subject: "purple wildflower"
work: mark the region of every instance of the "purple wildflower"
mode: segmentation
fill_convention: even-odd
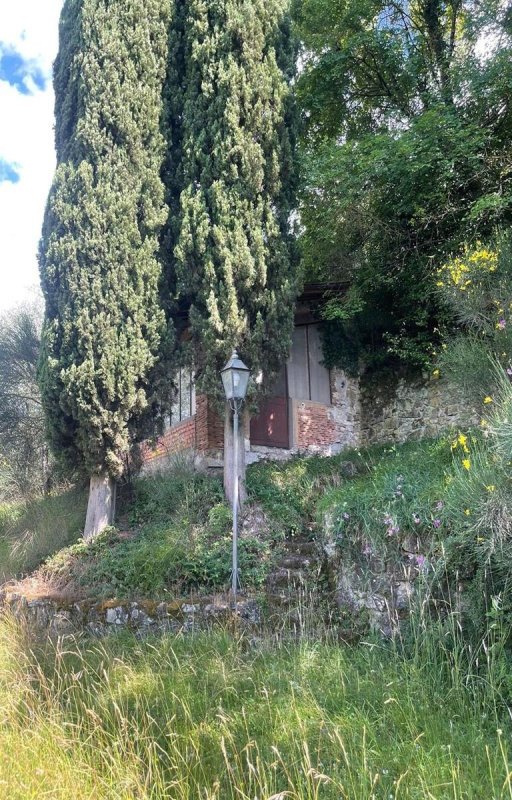
[[[438,510],[442,510],[444,508],[444,504],[443,501],[438,501],[435,507],[437,511]]]
[[[344,520],[349,520],[351,515],[346,512],[344,512],[342,516]]]
[[[501,330],[505,329],[506,325],[506,320],[502,318],[502,319],[499,320],[497,324],[497,328]]]
[[[417,555],[415,559],[416,561],[417,566],[421,569],[424,566],[426,559],[424,555]]]
[[[422,521],[417,513],[414,513],[413,516],[413,522],[416,524],[418,524]]]
[[[433,520],[433,527],[437,529],[440,528],[441,524],[441,520],[437,518]]]

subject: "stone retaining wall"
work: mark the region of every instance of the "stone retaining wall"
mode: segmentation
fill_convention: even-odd
[[[114,630],[129,629],[141,635],[146,634],[170,632],[174,633],[205,629],[217,622],[225,623],[235,619],[235,609],[233,603],[218,596],[188,602],[183,600],[156,602],[152,601],[124,602],[113,600],[93,604],[85,601],[70,602],[49,598],[31,599],[15,592],[5,590],[0,596],[0,608],[27,624],[34,633],[64,635],[84,632],[94,636],[102,636]],[[247,625],[258,625],[261,620],[259,605],[254,598],[241,598],[236,607],[236,618]]]
[[[477,424],[479,420],[475,410],[467,405],[459,388],[445,380],[426,376],[413,378],[404,376],[385,379],[366,378],[361,381],[361,421],[360,440],[362,445],[386,442],[402,442],[412,439],[437,436],[441,432],[454,428],[465,429]]]
[[[324,515],[321,536],[321,542],[324,558],[324,571],[337,607],[353,628],[363,631],[367,628],[386,637],[392,637],[399,632],[402,621],[408,618],[418,593],[418,586],[425,583],[420,580],[432,567],[425,554],[428,550],[428,542],[423,542],[419,536],[404,535],[401,540],[395,553],[386,553],[384,548],[379,548],[363,540],[351,540],[349,548],[343,547],[337,536],[337,527],[333,514],[329,512]]]

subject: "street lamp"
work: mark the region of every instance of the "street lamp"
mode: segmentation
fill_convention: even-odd
[[[230,359],[222,370],[221,374],[226,398],[233,412],[233,496],[232,501],[233,523],[232,578],[232,591],[236,608],[236,602],[238,583],[238,520],[239,498],[238,451],[239,412],[246,396],[250,374],[250,369],[242,362],[235,349]]]

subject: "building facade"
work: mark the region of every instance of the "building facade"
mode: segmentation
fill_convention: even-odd
[[[453,428],[467,428],[477,421],[474,411],[464,404],[457,387],[433,376],[398,376],[385,378],[352,377],[338,369],[329,370],[323,365],[321,334],[321,326],[306,303],[298,304],[290,354],[278,376],[270,396],[260,404],[258,415],[245,422],[245,446],[247,464],[263,458],[283,459],[299,453],[332,455],[346,449],[382,442],[396,442],[436,435],[441,431]],[[156,443],[143,445],[143,459],[146,470],[159,469],[174,453],[185,452],[192,453],[208,467],[222,466],[224,430],[224,423],[206,396],[196,395],[191,372],[183,370],[178,376],[176,397],[167,429]]]

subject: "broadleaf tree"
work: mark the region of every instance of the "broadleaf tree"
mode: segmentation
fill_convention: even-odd
[[[297,87],[306,128],[302,142],[306,178],[300,206],[304,232],[302,242],[306,274],[315,280],[344,286],[326,293],[324,312],[327,322],[326,356],[330,366],[342,360],[343,364],[428,366],[445,331],[454,323],[440,302],[435,283],[438,268],[466,244],[489,238],[497,227],[508,227],[512,219],[512,33],[510,4],[495,0],[301,0],[295,2],[295,16],[303,43],[303,70]]]
[[[55,67],[57,169],[46,209],[40,252],[41,280],[46,303],[41,366],[41,382],[50,440],[55,450],[74,464],[81,464],[92,479],[85,533],[88,538],[111,522],[116,480],[122,474],[124,460],[137,433],[138,423],[152,404],[150,375],[157,362],[161,340],[167,338],[166,324],[159,297],[160,263],[157,257],[160,232],[166,216],[161,170],[165,155],[165,141],[161,131],[162,97],[167,67],[171,0],[65,0],[61,18],[60,48]]]

